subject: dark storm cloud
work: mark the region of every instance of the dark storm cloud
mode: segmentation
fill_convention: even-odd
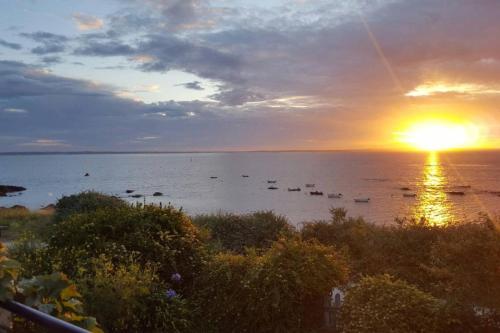
[[[20,33],[21,36],[40,44],[40,45],[36,47],[31,49],[32,54],[43,55],[53,53],[59,53],[65,51],[66,47],[66,44],[69,40],[69,38],[65,36],[42,31],[30,33]]]
[[[3,39],[0,39],[0,46],[1,46],[15,50],[19,50],[23,48],[22,47],[20,44],[16,43],[9,42]]]

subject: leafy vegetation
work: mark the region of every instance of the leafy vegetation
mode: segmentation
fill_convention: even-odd
[[[417,288],[401,280],[396,280],[387,275],[371,277],[366,277],[362,279],[353,287],[349,289],[341,311],[341,330],[346,333],[409,332],[438,332],[443,324],[441,312],[444,304],[431,295],[421,291]]]
[[[127,203],[119,198],[114,196],[110,196],[93,191],[88,191],[77,194],[64,197],[57,201],[56,208],[55,221],[61,221],[70,216],[70,215],[93,212],[100,209],[111,208],[122,208],[127,207]]]
[[[105,332],[321,332],[324,319],[324,301],[333,287],[342,287],[346,292],[345,302],[341,308],[339,332],[495,332],[500,330],[500,230],[497,222],[484,218],[477,222],[434,228],[424,221],[400,220],[393,226],[377,226],[366,222],[361,218],[350,218],[344,209],[333,209],[331,220],[306,223],[299,232],[289,225],[285,219],[270,212],[259,212],[245,215],[223,214],[197,216],[192,219],[173,207],[131,206],[116,198],[93,192],[85,192],[62,200],[57,204],[54,220],[48,218],[32,229],[30,218],[11,246],[8,254],[18,262],[3,257],[0,261],[1,297],[19,297],[20,290],[31,290],[48,302],[46,306],[35,298],[20,298],[59,317],[76,319],[85,313],[95,317]],[[70,299],[48,292],[71,286],[70,279],[81,294],[70,294]],[[10,216],[13,221],[21,221],[24,213],[20,217]],[[50,287],[51,282],[61,288]]]
[[[273,243],[281,237],[286,237],[291,235],[295,232],[283,216],[277,216],[272,212],[266,211],[243,215],[239,215],[228,213],[222,213],[196,216],[193,220],[194,224],[209,231],[210,236],[209,238],[216,248],[232,251],[239,253],[244,253],[247,248],[262,249],[269,248]]]
[[[81,327],[95,333],[102,332],[97,323],[96,318],[85,316],[81,300],[81,296],[78,292],[75,285],[71,283],[65,275],[61,273],[54,273],[50,275],[35,276],[29,279],[19,279],[20,266],[18,262],[5,256],[5,247],[0,242],[0,301],[17,300],[27,305]],[[18,331],[21,327],[27,329],[38,330],[33,324],[20,319],[15,323]]]
[[[376,226],[361,219],[347,217],[346,210],[334,209],[331,220],[311,223],[304,226],[302,233],[303,239],[317,239],[323,244],[333,246],[348,256],[352,272],[352,281],[356,281],[363,276],[389,274],[416,286],[421,290],[447,302],[447,306],[452,308],[458,326],[472,330],[485,331],[500,327],[500,259],[500,233],[497,222],[485,218],[475,223],[456,224],[445,227],[433,227],[422,221],[401,220],[399,224],[391,227]]]
[[[347,272],[342,259],[330,248],[318,244],[296,240],[279,240],[264,255],[259,255],[254,252],[247,255],[224,253],[216,255],[204,269],[198,285],[199,291],[197,295],[202,327],[198,331],[229,332],[300,332],[319,327],[322,321],[323,297],[328,294],[332,287],[346,283]]]

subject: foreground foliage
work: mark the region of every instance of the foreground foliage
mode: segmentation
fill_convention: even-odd
[[[270,250],[261,255],[254,253],[243,255],[223,253],[216,255],[205,268],[200,278],[198,298],[201,322],[204,327],[199,327],[199,331],[210,329],[214,332],[303,332],[321,326],[323,311],[323,298],[332,288],[346,282],[347,272],[344,262],[333,249],[318,244],[296,240],[280,240],[273,245]]]
[[[85,316],[81,300],[81,296],[78,292],[75,285],[71,283],[67,277],[61,273],[55,273],[48,275],[35,276],[29,279],[19,279],[20,266],[18,262],[8,258],[5,255],[5,247],[0,242],[0,301],[16,300],[41,311],[96,333],[102,332],[97,323],[96,318]],[[18,318],[16,325],[17,329],[23,327],[26,329],[41,330],[32,324]]]
[[[447,306],[451,308],[457,324],[453,331],[494,331],[500,328],[500,255],[500,233],[497,222],[485,218],[475,223],[458,224],[445,227],[431,227],[424,221],[401,220],[399,225],[388,227],[377,226],[366,222],[360,218],[350,218],[344,209],[334,209],[331,220],[305,224],[301,235],[306,239],[317,239],[323,244],[333,246],[348,256],[353,275],[353,281],[357,281],[360,277],[370,275],[389,274],[414,285],[421,290],[447,302]]]
[[[500,328],[500,235],[498,223],[485,218],[475,223],[459,224],[441,228],[429,226],[425,221],[400,220],[398,225],[387,227],[373,225],[360,218],[350,218],[344,209],[333,209],[331,220],[306,223],[299,232],[290,226],[285,219],[270,212],[261,212],[245,215],[223,214],[198,216],[192,220],[181,211],[172,207],[130,206],[119,199],[92,192],[85,193],[61,199],[57,206],[55,220],[23,234],[10,249],[10,256],[22,263],[9,271],[10,261],[4,262],[0,291],[2,295],[18,295],[18,290],[10,281],[30,278],[35,275],[55,276],[52,272],[64,272],[82,294],[76,297],[83,312],[96,317],[105,332],[319,332],[323,321],[325,297],[334,286],[347,289],[345,303],[341,310],[341,331],[350,332],[499,332]]]
[[[441,312],[444,304],[430,294],[425,293],[401,280],[396,280],[387,275],[373,277],[366,277],[362,279],[353,287],[349,289],[341,310],[341,331],[347,333],[365,333],[406,332],[440,332],[444,317]]]
[[[224,213],[205,215],[198,215],[193,219],[193,223],[198,226],[208,230],[210,235],[209,239],[214,246],[219,249],[233,251],[239,253],[243,253],[249,248],[260,249],[264,249],[268,248],[281,237],[287,237],[293,234],[294,230],[283,216],[277,216],[272,212],[265,211],[249,214],[239,215],[228,213]]]

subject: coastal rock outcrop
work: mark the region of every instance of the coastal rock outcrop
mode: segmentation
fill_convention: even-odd
[[[8,196],[7,195],[8,193],[12,193],[21,192],[26,190],[26,188],[20,186],[4,185],[0,185],[0,197]]]

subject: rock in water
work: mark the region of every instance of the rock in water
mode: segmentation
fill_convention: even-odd
[[[20,186],[4,185],[0,185],[0,196],[6,196],[8,193],[21,192],[26,190],[26,188]]]
[[[163,193],[161,192],[154,192],[153,196],[163,196]]]

